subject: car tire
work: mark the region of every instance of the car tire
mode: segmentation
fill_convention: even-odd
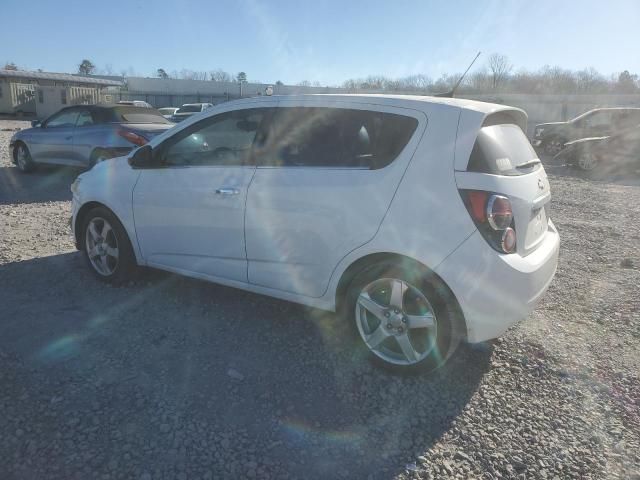
[[[560,137],[555,136],[548,139],[542,145],[543,153],[548,156],[552,158],[556,156],[563,148],[566,140]]]
[[[588,172],[592,172],[596,170],[600,166],[601,162],[599,156],[593,153],[587,152],[583,152],[580,156],[577,161],[577,166],[583,171]]]
[[[15,163],[19,170],[24,173],[31,173],[36,169],[36,165],[33,161],[28,148],[25,143],[19,142],[16,145],[14,152],[14,157]]]
[[[109,210],[103,207],[96,207],[85,215],[82,222],[81,238],[83,254],[88,265],[93,273],[102,281],[116,285],[124,283],[134,278],[137,268],[137,264],[131,243],[124,227],[114,214]]]
[[[97,148],[92,151],[90,158],[90,163],[89,168],[93,168],[97,164],[112,157],[108,151],[100,148]]]
[[[441,367],[455,351],[463,338],[461,334],[464,323],[458,307],[450,292],[438,278],[426,268],[413,264],[405,266],[393,262],[374,264],[356,275],[348,289],[342,312],[343,319],[347,320],[359,340],[358,344],[376,365],[396,373],[429,372]]]

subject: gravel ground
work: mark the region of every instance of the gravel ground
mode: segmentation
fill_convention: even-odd
[[[446,367],[431,375],[400,377],[382,372],[352,353],[348,342],[336,335],[337,321],[332,315],[281,301],[158,272],[145,272],[139,281],[122,288],[109,288],[93,278],[74,248],[67,224],[70,208],[69,186],[77,171],[47,168],[26,177],[8,161],[9,130],[0,133],[0,479],[15,479],[376,478],[640,478],[640,294],[640,186],[590,182],[570,176],[561,167],[549,166],[553,197],[551,214],[563,238],[558,275],[537,311],[495,343],[463,347]],[[0,130],[26,126],[25,122],[2,121]]]

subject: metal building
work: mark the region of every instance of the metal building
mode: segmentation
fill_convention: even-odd
[[[36,115],[38,119],[43,119],[66,105],[97,103],[103,100],[103,91],[106,87],[122,85],[122,81],[61,73],[43,72],[35,72],[0,69],[0,113],[24,115]]]

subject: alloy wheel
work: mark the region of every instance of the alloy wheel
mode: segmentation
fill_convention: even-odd
[[[21,170],[25,170],[27,166],[27,153],[26,149],[23,145],[19,145],[17,150],[16,157],[17,162],[18,166]]]
[[[87,224],[85,239],[85,243],[86,253],[92,266],[100,275],[109,276],[113,274],[118,266],[119,252],[117,238],[113,229],[109,222],[103,218],[99,217],[94,217]]]
[[[578,161],[578,164],[580,168],[586,171],[590,171],[594,169],[598,164],[598,160],[596,156],[591,153],[588,153],[581,155]]]
[[[356,320],[358,329],[365,344],[376,356],[389,363],[399,365],[415,365],[428,357],[436,346],[437,332],[437,320],[433,308],[425,296],[418,288],[403,280],[392,278],[382,278],[368,284],[361,290],[356,303]]]

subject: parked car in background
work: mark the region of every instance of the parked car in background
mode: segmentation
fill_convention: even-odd
[[[636,126],[610,136],[581,139],[566,143],[564,148],[554,159],[597,175],[607,175],[625,173],[637,173],[640,168],[640,126]]]
[[[32,122],[33,128],[18,131],[10,140],[10,151],[11,157],[20,170],[26,173],[33,171],[38,164],[55,164],[82,167],[90,167],[103,160],[128,153],[133,148],[145,144],[156,135],[160,134],[174,125],[163,117],[157,110],[144,107],[121,105],[79,105],[62,109],[42,122]]]
[[[171,120],[173,115],[178,111],[178,107],[160,107],[162,108],[158,108],[158,110],[163,116],[165,118],[168,120]]]
[[[180,107],[172,117],[171,120],[177,123],[186,119],[209,108],[213,107],[213,104],[209,103],[193,103],[191,104],[185,104]]]
[[[578,139],[607,136],[617,131],[631,127],[640,123],[640,108],[600,108],[586,112],[568,122],[556,122],[539,124],[535,126],[532,142],[533,148],[540,149],[545,155],[554,156],[561,151],[566,143]]]
[[[140,107],[149,108],[154,108],[154,107],[145,101],[136,100],[132,100],[130,101],[120,101],[116,103],[119,105],[127,105]]]
[[[150,266],[320,308],[339,311],[374,359],[393,366],[434,368],[447,359],[462,339],[478,343],[498,336],[533,309],[551,282],[557,266],[559,236],[548,215],[549,181],[526,136],[526,114],[517,108],[465,100],[406,96],[320,95],[254,98],[219,105],[188,124],[180,124],[127,156],[99,164],[73,183],[73,227],[76,243],[96,276],[107,282],[126,282],[136,265]]]

